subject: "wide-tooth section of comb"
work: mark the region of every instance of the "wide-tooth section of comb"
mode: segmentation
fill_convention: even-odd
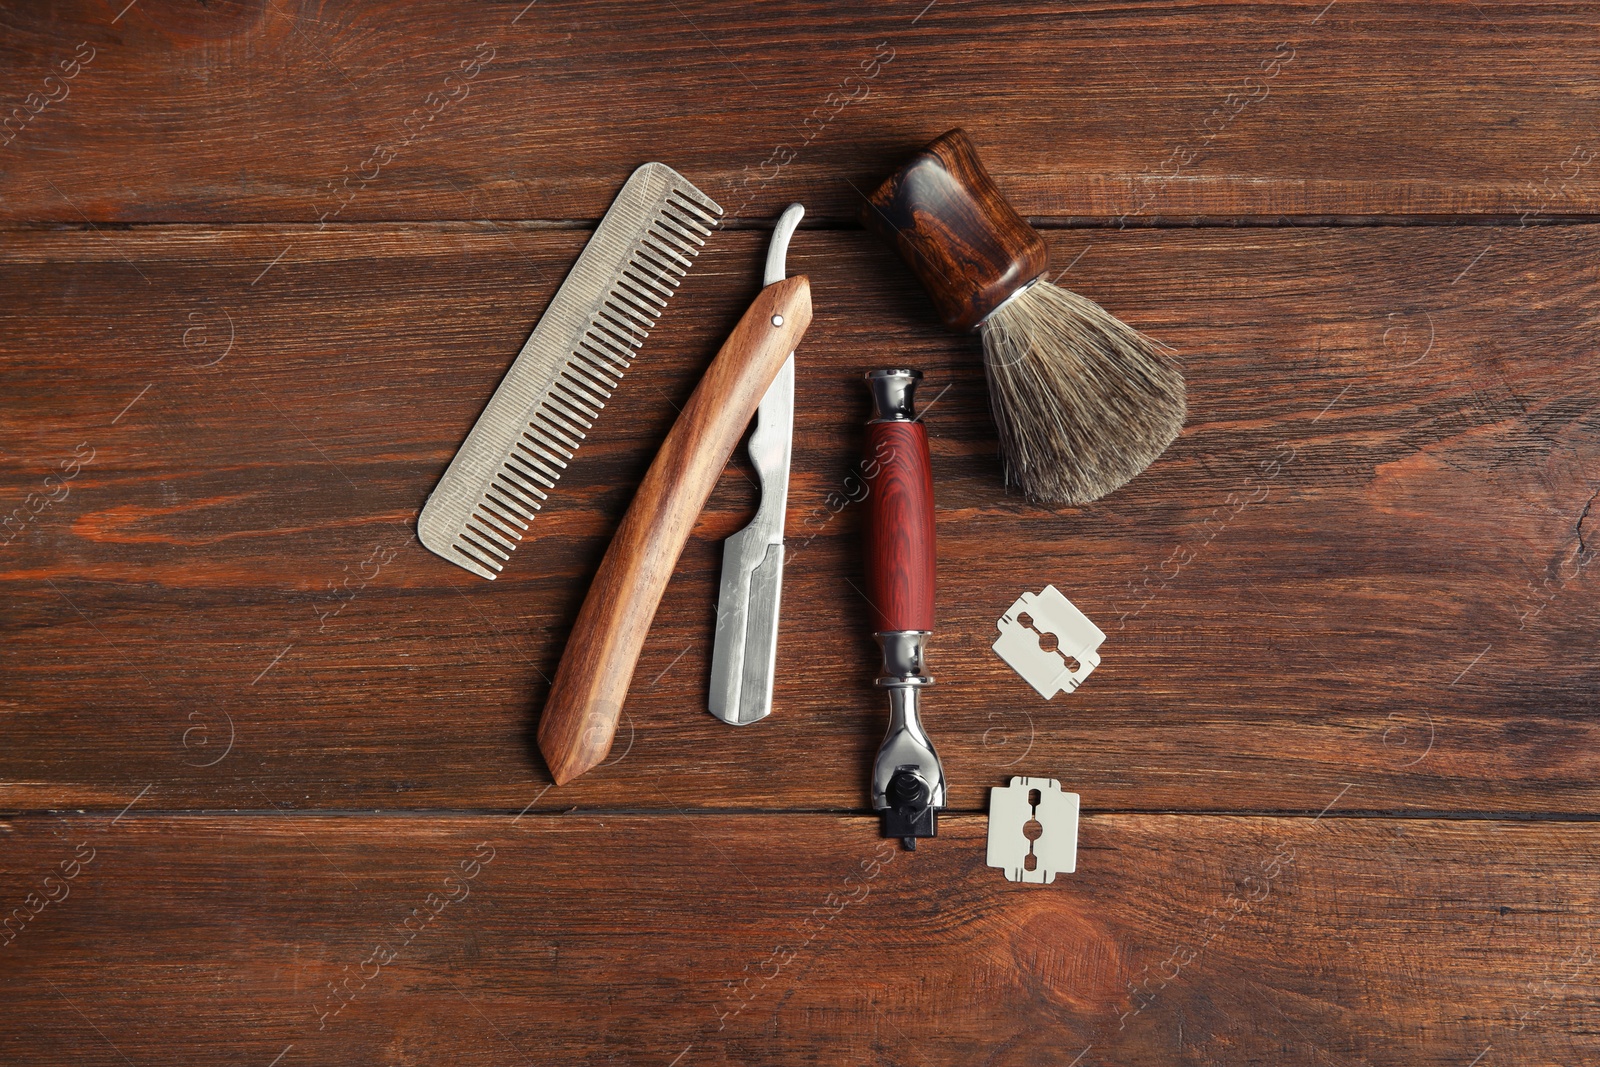
[[[431,551],[481,577],[494,579],[518,547],[646,338],[724,211],[671,167],[650,162],[634,172],[614,201],[426,503],[417,522],[420,539]]]

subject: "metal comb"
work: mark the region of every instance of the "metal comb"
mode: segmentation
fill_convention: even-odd
[[[622,377],[723,212],[722,208],[669,166],[654,161],[638,168],[625,183],[425,504],[417,522],[420,540],[431,552],[491,581],[503,569]]]

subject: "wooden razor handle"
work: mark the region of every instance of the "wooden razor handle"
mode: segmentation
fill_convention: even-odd
[[[919,372],[888,368],[868,375],[879,410],[867,426],[864,471],[870,478],[864,518],[865,576],[874,634],[933,630],[936,564],[934,501],[930,457],[926,429],[912,411],[913,391]]]
[[[609,750],[636,663],[657,608],[694,523],[766,391],[812,320],[808,278],[798,275],[763,288],[720,349],[670,431],[641,484],[597,571],[570,635],[542,713],[538,734],[539,746],[558,786],[603,762]]]
[[[946,327],[968,332],[1022,286],[1043,274],[1048,264],[1044,241],[1003,197],[984,168],[970,140],[960,128],[949,131],[915,154],[871,195],[861,212],[862,222],[898,251],[931,296]]]

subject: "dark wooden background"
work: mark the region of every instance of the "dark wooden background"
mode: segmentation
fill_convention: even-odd
[[[1600,5],[1562,2],[1040,3],[432,2],[80,2],[0,8],[0,367],[0,799],[2,1062],[21,1064],[1295,1064],[1564,1065],[1600,1058],[1597,600],[1588,567],[1600,542],[1600,277]],[[530,736],[587,579],[666,427],[757,284],[769,220],[791,199],[809,208],[790,263],[813,278],[817,317],[802,349],[776,713],[736,731],[703,712],[720,546],[755,504],[747,468],[731,467],[701,519],[646,646],[611,762],[554,790]],[[1045,232],[1060,279],[1177,349],[1190,381],[1190,425],[1150,472],[1095,506],[1049,512],[1004,492],[971,340],[939,333],[925,296],[853,220],[860,197],[909,147],[965,124],[1007,195]],[[655,158],[677,167],[731,211],[525,547],[494,584],[443,563],[416,542],[416,511],[630,169]],[[887,362],[923,368],[938,497],[940,610],[928,718],[953,786],[940,837],[912,855],[888,849],[867,812],[867,771],[885,720],[858,584],[858,509],[829,509],[861,443],[864,369]],[[1054,777],[1083,797],[1080,870],[1049,887],[1011,885],[983,862],[987,790],[1015,774]],[[1102,665],[1080,692],[1044,703],[990,651],[995,620],[1021,591],[1055,583],[1107,631]]]

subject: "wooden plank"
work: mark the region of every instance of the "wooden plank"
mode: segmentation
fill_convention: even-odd
[[[865,810],[868,767],[887,718],[863,610],[852,470],[868,408],[860,373],[883,362],[920,366],[936,473],[940,583],[927,721],[947,765],[955,808],[981,811],[988,787],[1023,772],[1071,781],[1091,810],[1318,811],[1346,784],[1342,809],[1593,812],[1593,776],[1596,599],[1591,575],[1600,368],[1587,356],[1597,302],[1588,227],[1053,232],[1050,252],[1071,283],[1177,348],[1191,381],[1191,423],[1169,454],[1124,490],[1089,508],[1046,512],[1002,491],[980,369],[969,339],[941,334],[901,267],[860,233],[800,233],[790,263],[813,277],[817,315],[802,352],[777,711],[761,725],[731,730],[703,712],[721,540],[748,520],[756,494],[746,471],[729,469],[701,519],[646,645],[610,764],[551,794],[530,735],[570,624],[609,535],[695,377],[756,289],[762,234],[719,233],[503,578],[491,584],[444,563],[415,542],[414,515],[584,239],[583,233],[455,224],[447,227],[16,233],[0,253],[14,296],[0,311],[0,488],[27,522],[2,550],[0,805],[14,809],[115,807],[153,781],[170,807],[457,808],[682,807]],[[990,649],[996,619],[1019,593],[1053,582],[1110,633],[1097,674],[1077,693],[1045,704]]]
[[[1058,1064],[1351,1062],[1456,1067],[1470,1063],[1571,1064],[1597,1057],[1594,924],[1600,917],[1600,828],[1575,823],[1143,816],[1094,816],[1083,823],[1080,869],[1049,886],[1012,885],[983,863],[983,819],[959,816],[914,854],[877,839],[870,819],[815,816],[404,817],[164,816],[154,792],[123,816],[27,817],[11,824],[0,880],[6,906],[41,910],[10,930],[0,981],[14,1025],[0,1027],[0,1056],[28,1064],[434,1062],[467,1064],[617,1062],[698,1065],[730,1063]]]
[[[1495,213],[1542,218],[1597,211],[1593,86],[1600,75],[1600,53],[1571,43],[1595,37],[1600,4],[1482,2],[1123,3],[1035,2],[994,6],[906,0],[880,5],[838,2],[789,9],[724,0],[684,5],[559,0],[366,6],[305,0],[231,6],[80,0],[10,11],[0,55],[8,120],[0,163],[0,219],[55,222],[284,221],[597,218],[631,169],[650,159],[672,162],[738,215],[761,218],[800,198],[816,217],[853,218],[866,191],[909,149],[958,124],[967,124],[1008,196],[1032,216],[1148,217]]]

